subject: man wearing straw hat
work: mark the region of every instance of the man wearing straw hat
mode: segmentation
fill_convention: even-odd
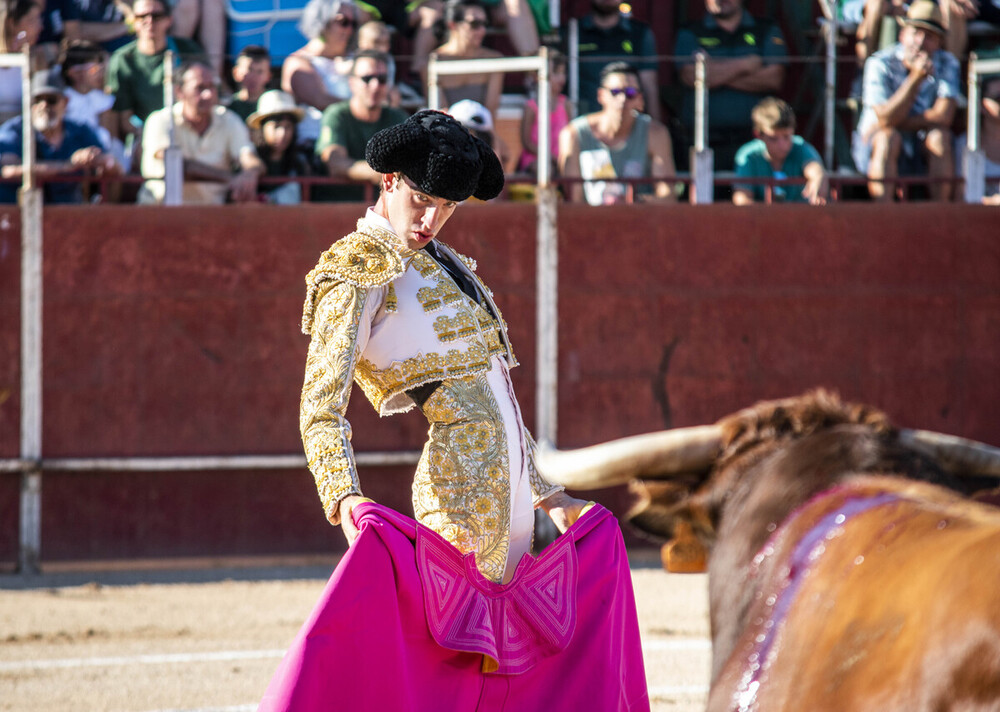
[[[261,711],[321,709],[368,710],[622,710],[649,710],[627,559],[616,520],[606,509],[573,498],[540,477],[534,466],[534,444],[523,423],[508,371],[516,364],[504,320],[491,293],[475,273],[475,263],[438,240],[445,225],[466,198],[491,199],[503,189],[503,171],[492,150],[446,113],[426,110],[376,134],[367,145],[366,161],[380,176],[381,193],[351,234],[335,242],[308,276],[302,330],[311,336],[299,420],[307,458],[329,522],[341,525],[350,544],[312,615],[288,651],[260,706]],[[345,415],[353,379],[382,416],[419,408],[431,425],[416,471],[412,491],[414,519],[364,499]],[[530,554],[535,506],[546,510],[563,533],[535,559]]]
[[[863,109],[853,138],[852,153],[857,169],[869,176],[869,194],[875,201],[891,201],[895,188],[889,180],[901,175],[917,175],[929,172],[930,178],[951,178],[954,174],[951,126],[960,92],[959,64],[955,57],[941,48],[945,33],[940,10],[933,0],[917,0],[909,7],[897,44],[873,54],[865,63],[863,85]],[[951,182],[930,183],[931,198],[938,200],[950,200],[954,192]]]

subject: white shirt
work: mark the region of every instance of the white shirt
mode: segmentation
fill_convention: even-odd
[[[214,108],[211,123],[203,134],[198,133],[182,118],[182,103],[175,103],[173,108],[175,142],[185,159],[193,159],[214,167],[229,170],[246,152],[256,156],[256,150],[251,140],[248,128],[239,116],[221,105]],[[144,188],[147,194],[140,196],[141,202],[163,202],[165,187],[162,178],[165,172],[163,152],[169,145],[169,125],[167,109],[161,109],[150,114],[145,123],[143,131],[143,149],[141,172],[146,181]],[[224,204],[228,190],[227,184],[205,181],[185,181],[183,188],[183,204]]]

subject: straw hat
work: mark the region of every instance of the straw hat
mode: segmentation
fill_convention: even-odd
[[[908,25],[933,32],[941,36],[945,36],[942,14],[937,4],[931,0],[917,0],[910,5],[910,7],[902,24]]]
[[[293,97],[286,92],[279,90],[270,90],[262,94],[258,101],[257,110],[247,118],[246,123],[252,129],[259,129],[265,120],[277,115],[291,115],[297,123],[303,119],[305,113],[303,109],[297,106]]]

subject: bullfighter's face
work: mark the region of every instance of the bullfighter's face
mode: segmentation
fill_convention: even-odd
[[[435,237],[457,208],[459,202],[430,195],[422,191],[408,178],[401,174],[383,174],[381,183],[382,191],[379,201],[379,210],[389,221],[400,240],[409,248],[415,250],[423,248]]]

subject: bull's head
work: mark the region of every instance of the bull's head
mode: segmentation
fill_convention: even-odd
[[[954,436],[918,430],[894,430],[884,414],[867,406],[843,404],[835,394],[819,390],[796,398],[762,403],[723,419],[713,425],[681,428],[631,437],[572,451],[542,451],[537,462],[540,470],[549,481],[582,490],[628,484],[637,501],[627,516],[632,526],[667,543],[663,550],[664,566],[671,571],[703,570],[716,535],[722,506],[745,473],[792,441],[840,426],[862,429],[889,445],[888,449],[900,454],[888,464],[876,464],[872,469],[907,475],[911,470],[900,459],[908,456],[962,478],[1000,475],[1000,449]]]

